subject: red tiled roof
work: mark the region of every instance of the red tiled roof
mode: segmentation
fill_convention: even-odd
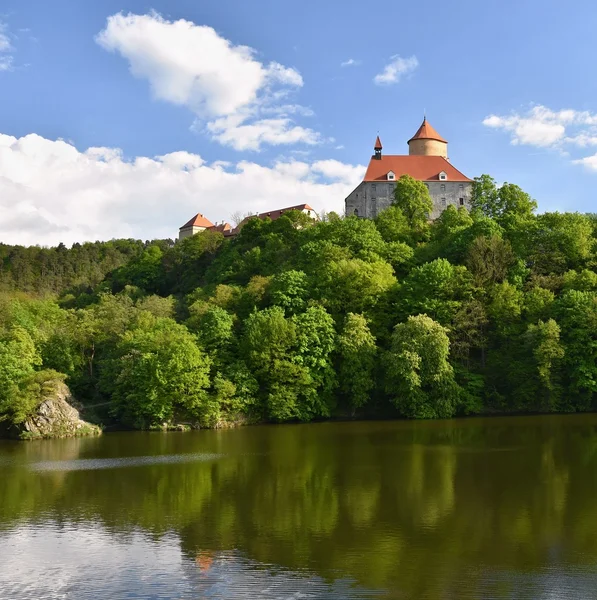
[[[427,121],[425,117],[423,122],[413,137],[409,141],[420,139],[431,139],[447,143],[447,142]]]
[[[207,219],[199,212],[179,229],[183,229],[193,227],[199,227],[210,228],[215,226]]]
[[[282,214],[291,210],[300,210],[298,211],[307,210],[314,210],[307,204],[302,204],[294,206],[262,213],[256,216],[261,219],[270,218],[271,220],[275,220],[281,216]]]
[[[380,150],[382,149],[382,145],[379,136],[377,136],[374,148],[375,150],[379,149]]]
[[[447,181],[458,181],[465,182],[472,181],[448,162],[445,158],[438,156],[412,155],[385,155],[380,158],[371,158],[363,181],[387,181],[387,172],[393,171],[397,179],[406,174],[418,180],[425,181],[439,180],[439,172],[444,171],[447,176]]]
[[[231,231],[232,229],[231,225],[229,223],[225,222],[224,223],[218,224],[209,228],[211,230],[220,232],[226,234],[226,233]]]

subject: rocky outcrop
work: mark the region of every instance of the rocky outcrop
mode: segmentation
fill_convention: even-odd
[[[36,412],[19,426],[18,436],[23,439],[59,438],[89,436],[101,434],[101,428],[82,420],[79,415],[79,411],[75,407],[76,403],[67,385],[61,381],[55,381],[50,387],[51,391],[46,393]]]

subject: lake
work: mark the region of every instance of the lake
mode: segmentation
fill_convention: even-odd
[[[597,598],[597,415],[481,418],[425,422],[361,422],[249,427],[241,429],[182,433],[113,433],[97,438],[32,442],[0,442],[0,600],[36,599],[300,599],[574,599]]]

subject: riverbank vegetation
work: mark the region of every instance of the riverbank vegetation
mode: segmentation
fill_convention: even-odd
[[[589,411],[597,407],[597,217],[575,213],[536,213],[536,203],[515,184],[498,185],[487,175],[475,180],[471,211],[450,206],[433,224],[427,221],[432,203],[424,184],[406,176],[397,181],[394,205],[373,220],[329,214],[323,222],[313,223],[303,214],[290,212],[275,221],[250,219],[233,240],[209,230],[178,242],[121,240],[48,249],[0,246],[0,419],[17,424],[34,410],[43,380],[63,375],[74,394],[98,420],[140,429],[186,422],[209,428],[236,421],[302,421],[339,416],[388,416],[414,418],[440,418],[476,413]]]

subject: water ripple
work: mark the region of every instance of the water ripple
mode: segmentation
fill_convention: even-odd
[[[60,461],[41,461],[28,464],[30,470],[37,472],[71,471],[90,470],[113,469],[155,465],[162,464],[176,464],[198,462],[203,462],[222,458],[224,454],[196,453],[190,454],[180,454],[100,459],[80,459]]]

